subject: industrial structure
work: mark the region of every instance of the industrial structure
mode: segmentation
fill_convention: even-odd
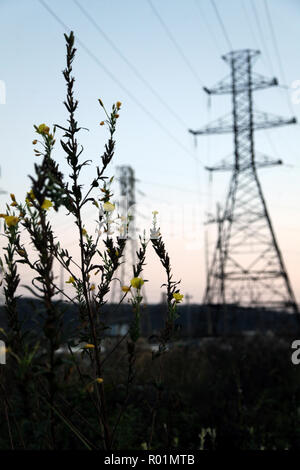
[[[207,276],[207,283],[204,296],[204,305],[222,305],[226,308],[230,305],[253,308],[262,308],[270,310],[299,313],[293,291],[276,237],[258,177],[257,169],[282,164],[281,160],[274,161],[256,151],[253,131],[296,123],[296,118],[286,119],[254,110],[252,92],[279,84],[275,78],[269,79],[253,72],[253,65],[260,52],[256,50],[247,49],[233,51],[221,57],[230,66],[230,75],[209,89],[204,87],[205,92],[211,95],[232,94],[232,114],[209,124],[201,130],[189,130],[194,136],[203,135],[233,133],[234,139],[234,161],[230,164],[220,164],[213,167],[205,167],[209,171],[231,171],[232,174],[224,208],[218,207],[217,217],[208,222],[218,222],[218,235],[214,253],[210,261]]]
[[[138,249],[138,243],[137,234],[138,230],[136,226],[136,210],[135,206],[136,202],[136,182],[135,173],[132,167],[128,165],[123,165],[118,167],[117,168],[117,180],[119,181],[120,195],[120,199],[119,206],[122,216],[130,219],[129,221],[129,228],[126,246],[124,252],[122,262],[118,272],[120,281],[122,286],[128,283],[128,280],[133,277],[133,272],[132,267],[136,262],[137,257],[136,253]],[[116,292],[119,291],[119,297],[118,301],[122,298],[123,293],[117,284],[115,282],[112,289],[111,301],[112,303],[116,301]],[[144,298],[146,302],[146,295],[145,288],[143,285],[142,290],[142,294]]]

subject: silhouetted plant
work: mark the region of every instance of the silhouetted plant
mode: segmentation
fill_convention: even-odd
[[[109,137],[100,160],[101,165],[96,167],[96,175],[89,184],[86,191],[81,182],[81,171],[91,160],[80,161],[84,150],[78,142],[78,134],[81,130],[76,119],[78,102],[74,97],[74,78],[72,74],[72,66],[75,55],[74,36],[72,32],[66,36],[66,67],[63,74],[66,83],[67,93],[64,103],[69,115],[66,126],[55,124],[52,130],[45,123],[33,126],[38,136],[33,142],[35,155],[42,160],[34,165],[35,176],[30,176],[31,186],[24,203],[17,202],[13,193],[5,214],[0,214],[5,221],[6,253],[1,263],[4,274],[4,287],[7,317],[7,331],[2,331],[8,346],[8,368],[14,367],[14,373],[7,373],[1,382],[5,415],[9,431],[11,447],[32,448],[38,441],[40,448],[54,449],[64,446],[61,436],[68,430],[70,436],[86,448],[113,448],[118,428],[127,409],[130,397],[130,391],[136,377],[135,366],[137,351],[136,344],[140,337],[141,308],[143,300],[141,290],[144,280],[140,277],[144,266],[148,241],[145,235],[141,238],[130,286],[121,286],[123,294],[120,304],[130,293],[133,317],[129,330],[110,352],[104,356],[103,345],[108,327],[102,318],[103,308],[118,268],[124,261],[124,252],[130,220],[129,215],[116,241],[111,235],[111,213],[116,209],[111,200],[113,195],[110,188],[114,179],[104,175],[114,155],[116,126],[122,103],[116,102],[108,114],[102,99],[98,101],[107,118],[99,124],[108,127]],[[116,415],[110,416],[107,407],[107,394],[110,388],[105,375],[106,360],[127,339],[127,354],[126,391]],[[36,331],[26,330],[19,319],[17,290],[20,280],[17,268],[18,264],[26,265],[33,274],[32,285],[26,287],[34,297],[44,303],[39,326]],[[176,288],[178,283],[172,281],[169,257],[160,236],[153,246],[167,273],[167,289],[168,299],[166,324],[161,336],[160,352],[164,352],[173,332],[177,304],[183,297]],[[78,262],[55,236],[49,214],[52,207],[56,212],[65,209],[77,228],[80,254]],[[58,293],[78,309],[78,328],[66,339],[64,331],[64,304],[55,300]],[[69,181],[62,173],[53,157],[56,141],[55,136],[58,129],[64,132],[60,142],[70,169]],[[91,202],[98,210],[98,229],[95,237],[88,233],[84,225],[83,208]],[[74,288],[74,297],[68,294],[55,283],[54,262],[59,263],[69,277],[67,283]],[[14,424],[8,417],[9,400],[20,404]],[[88,398],[93,411],[87,417],[80,398]],[[29,235],[31,248],[27,247],[22,238],[23,234]],[[81,348],[81,362],[74,353],[74,347]],[[5,394],[8,381],[12,387],[9,399]],[[69,353],[62,355],[58,351],[67,344]],[[91,276],[100,276],[98,284],[91,282]],[[104,235],[103,249],[99,249],[100,235]],[[101,191],[101,197],[92,197],[93,190]],[[156,214],[154,214],[154,229],[156,229]],[[20,391],[16,398],[15,388]],[[72,388],[79,387],[75,394]]]

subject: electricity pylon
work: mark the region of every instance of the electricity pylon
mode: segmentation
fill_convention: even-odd
[[[282,160],[274,161],[265,156],[257,158],[254,145],[254,131],[295,123],[296,119],[285,119],[275,116],[271,116],[253,109],[253,91],[278,85],[276,78],[268,79],[253,72],[253,64],[260,51],[247,49],[229,52],[221,58],[231,67],[231,74],[210,89],[203,88],[210,95],[220,95],[228,93],[232,95],[232,116],[222,118],[197,131],[189,130],[194,135],[221,134],[233,132],[234,138],[234,164],[222,164],[206,169],[210,171],[231,171],[232,175],[224,210],[216,216],[219,228],[217,242],[207,278],[207,284],[204,296],[204,304],[234,304],[246,307],[261,307],[274,310],[281,310],[298,313],[296,301],[271,221],[257,173],[258,168],[281,164]]]
[[[129,265],[131,267],[136,263],[137,257],[136,253],[138,249],[137,237],[136,216],[135,203],[136,205],[136,185],[135,187],[136,180],[133,167],[124,165],[117,167],[118,180],[120,187],[121,205],[120,209],[123,216],[130,216],[128,238],[123,255],[123,262],[120,267],[120,274],[119,274],[121,285],[122,286],[129,283],[128,282],[133,276],[133,271],[129,272]],[[115,298],[116,288],[116,284],[112,290],[111,302],[114,302]],[[145,301],[146,299],[145,287],[143,285],[142,290],[142,294]],[[120,288],[120,293],[119,297],[121,298],[123,293]]]
[[[120,279],[122,285],[126,284],[128,274],[126,268],[128,264],[132,265],[135,263],[137,247],[137,243],[135,235],[135,226],[136,222],[135,205],[136,202],[135,197],[135,182],[136,182],[133,168],[129,166],[123,166],[118,167],[120,190],[121,197],[123,201],[126,199],[127,209],[131,208],[130,214],[131,218],[130,223],[131,228],[130,233],[134,235],[130,237],[128,241],[130,246],[126,245],[124,252],[124,262],[121,266],[121,270]]]

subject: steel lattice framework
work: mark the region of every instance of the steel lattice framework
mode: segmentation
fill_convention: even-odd
[[[204,304],[235,304],[245,307],[263,307],[268,309],[298,312],[296,301],[273,228],[257,173],[257,168],[281,164],[281,160],[272,161],[265,157],[257,160],[254,145],[254,130],[296,123],[296,118],[284,119],[253,110],[253,91],[277,85],[276,79],[269,80],[252,72],[253,64],[260,52],[248,49],[229,52],[221,58],[231,67],[231,74],[211,89],[204,88],[208,94],[221,94],[230,93],[232,97],[232,115],[220,119],[197,131],[189,130],[193,135],[218,134],[233,132],[234,138],[234,161],[232,165],[222,165],[206,168],[210,171],[231,170],[232,175],[224,209],[219,208],[217,218],[213,221],[218,223],[218,239],[208,274],[204,300]]]
[[[135,231],[136,218],[135,211],[135,183],[136,181],[133,168],[125,165],[118,167],[119,173],[120,193],[122,197],[127,197],[127,208],[131,208],[131,220],[130,222],[133,235]],[[129,279],[129,273],[126,273],[125,265],[127,264],[131,267],[135,263],[136,259],[137,243],[134,235],[133,237],[129,237],[129,242],[130,246],[125,248],[124,257],[124,262],[121,266],[121,272],[120,276],[121,284],[125,286],[126,280],[126,274]]]
[[[136,254],[138,249],[136,219],[136,182],[138,181],[135,177],[134,169],[128,165],[124,165],[117,167],[117,171],[121,198],[121,208],[122,215],[126,217],[130,216],[130,229],[128,235],[127,233],[128,238],[123,255],[123,261],[119,269],[119,275],[121,286],[126,284],[133,276],[132,267],[136,264],[137,258]],[[112,290],[111,302],[115,301],[116,288],[118,290],[120,300],[124,294],[120,289],[120,287],[115,284]],[[142,294],[145,301],[146,301],[146,294],[145,285],[142,288]]]

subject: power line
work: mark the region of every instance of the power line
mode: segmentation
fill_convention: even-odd
[[[273,66],[269,52],[265,39],[262,29],[257,10],[255,5],[255,1],[254,0],[250,0],[256,23],[260,37],[260,39],[265,51],[269,62],[271,73],[273,76],[275,75]]]
[[[154,6],[151,0],[148,0],[148,2],[155,16],[156,16],[168,37],[179,54],[202,88],[204,88],[204,85],[202,81],[199,77],[197,73],[178,44],[171,32],[157,10]],[[199,198],[201,193],[200,190],[199,169],[199,165],[200,161],[195,155],[194,159],[196,167],[195,170],[195,177],[196,175],[198,189],[197,193]],[[184,191],[192,192],[188,190]]]
[[[269,132],[268,134],[268,130],[264,129],[264,136],[265,136],[267,141],[268,141],[270,147],[277,158],[279,158],[279,155],[274,143],[270,137]]]
[[[233,50],[233,48],[230,40],[228,35],[224,24],[220,15],[217,7],[214,0],[211,0],[211,3],[213,7],[218,20],[223,33],[228,45],[230,50]]]
[[[270,14],[269,8],[266,0],[264,0],[264,3],[267,17],[270,30],[271,31],[272,39],[274,47],[276,53],[280,71],[281,75],[283,79],[283,83],[287,83],[285,79],[284,69],[283,68],[281,59],[278,46],[274,29]]]
[[[266,45],[262,31],[261,26],[255,5],[253,1],[254,0],[250,0],[252,1],[252,6],[254,14],[257,24],[258,28],[261,38],[261,40],[265,46],[266,52],[268,56],[270,65],[272,72],[273,76],[274,74],[273,68],[268,49]],[[257,45],[258,47],[258,43],[253,31],[251,24],[250,19],[248,16],[247,10],[244,1],[242,4],[247,23],[250,33],[252,36],[254,41]],[[225,25],[220,16],[215,3],[214,0],[211,0],[220,23],[225,37],[229,41],[229,45],[231,45],[227,34]],[[269,136],[265,130],[264,131],[265,135],[269,142],[270,146],[274,149],[276,155],[277,153]],[[266,64],[264,56],[263,55],[263,60],[265,64]]]
[[[153,121],[183,150],[191,157],[194,159],[195,157],[164,125],[133,95],[110,71],[98,58],[77,36],[76,41],[94,61],[110,78],[113,81],[127,94],[138,107]],[[39,2],[58,23],[66,30],[70,32],[71,30],[55,13],[43,0],[38,0]]]
[[[279,64],[279,68],[281,73],[281,78],[283,82],[286,82],[284,72],[277,42],[275,34],[274,26],[273,26],[269,9],[267,4],[265,0],[265,4],[266,14],[270,30],[275,51],[276,51],[277,59]],[[258,13],[255,4],[255,0],[251,0],[252,9],[254,14],[260,35],[261,41],[267,55],[270,66],[271,74],[275,75],[274,69],[264,35],[261,28],[261,22],[260,24]],[[289,98],[288,89],[285,85],[279,85],[280,88],[285,89],[286,96],[288,108],[290,113],[294,116],[294,111],[291,103]],[[288,146],[290,141],[287,141]]]
[[[166,34],[169,38],[175,48],[195,78],[202,88],[204,88],[204,85],[202,81],[186,56],[177,42],[169,29],[157,10],[154,6],[151,0],[148,0],[149,5],[160,23]],[[199,169],[198,165],[200,162],[196,155],[194,156],[195,166],[196,164],[195,173],[197,179],[198,177],[198,185],[200,184],[198,176],[199,176]],[[198,194],[199,192],[199,186],[198,187]],[[204,166],[202,163],[200,164]]]
[[[178,53],[181,57],[195,78],[202,88],[204,87],[204,84],[193,67],[181,48],[170,31],[166,24],[161,17],[157,10],[154,6],[151,0],[148,0],[148,2],[155,16],[156,16],[168,37],[173,44]]]
[[[194,0],[196,5],[198,9],[199,16],[200,16],[207,29],[207,30],[211,36],[213,42],[219,54],[222,55],[222,52],[216,36],[210,24],[207,20],[205,16],[204,12],[201,6],[200,5],[199,1],[195,0]]]
[[[173,116],[182,126],[189,127],[182,119],[169,105],[159,94],[152,86],[141,74],[137,68],[130,62],[122,52],[114,43],[105,32],[101,29],[99,25],[82,5],[77,0],[73,0],[73,1],[81,11],[86,18],[90,21],[99,33],[121,58],[139,79],[151,92],[160,102]]]
[[[260,37],[261,44],[265,51],[266,55],[268,59],[270,71],[273,76],[275,76],[275,74],[270,54],[265,39],[264,33],[263,33],[257,10],[255,5],[255,1],[251,0],[250,2],[251,4],[257,27]],[[276,156],[278,153],[274,147],[273,143],[271,140],[269,135],[265,129],[264,133],[269,143],[272,148]],[[263,53],[263,59],[265,66],[266,64],[265,57]],[[245,4],[244,6],[245,10],[246,10]],[[249,23],[250,25],[250,21],[249,19]]]
[[[259,16],[253,0],[251,0],[252,12],[256,21],[256,25],[260,36],[261,45],[265,50],[267,57],[268,55],[269,68],[273,77],[275,75],[273,67],[268,48],[267,48],[264,35],[262,31],[261,24],[259,20]],[[256,43],[258,50],[260,47],[258,41],[252,29],[251,20],[246,7],[246,2],[247,1],[243,0],[242,4],[246,20],[248,26],[254,42]],[[277,151],[273,144],[273,142],[270,137],[266,130],[263,130],[264,134],[270,145],[275,155],[279,155]],[[265,59],[265,54],[262,54],[262,59],[264,63],[266,70],[268,69],[267,63]],[[288,91],[289,87],[282,85],[278,85],[279,88],[285,88],[286,93],[288,96]],[[289,95],[288,98],[288,104],[291,114],[294,114],[291,105],[289,101]],[[269,19],[269,27],[270,25],[270,17]],[[272,27],[269,28],[272,30]]]
[[[271,32],[272,38],[273,43],[276,54],[279,67],[282,80],[285,85],[287,83],[283,66],[281,58],[277,41],[275,33],[275,31],[271,17],[270,12],[267,1],[265,0],[264,1],[264,3],[269,26]],[[290,111],[293,116],[294,112],[294,111],[291,103],[289,97],[287,89],[286,88],[288,106]]]
[[[226,40],[230,48],[232,49],[232,46],[228,35],[226,29],[225,25],[219,13],[216,5],[214,1],[215,0],[211,0],[211,2],[214,8],[216,15],[218,19]],[[250,32],[253,38],[257,45],[258,45],[257,40],[255,37],[247,12],[244,2],[243,4],[243,8],[247,22]],[[254,11],[260,33],[262,37],[263,38],[262,32],[256,9],[254,3],[253,5]],[[266,138],[268,139],[270,146],[275,149],[267,132],[265,131]],[[271,68],[272,68],[272,64],[270,59]],[[276,150],[275,153],[277,154]],[[264,39],[261,40],[263,40],[264,43]]]
[[[257,49],[260,49],[259,44],[254,32],[251,21],[250,22],[250,17],[249,17],[245,2],[245,0],[242,0],[242,4],[244,15],[246,19],[247,24],[253,41],[256,45]]]
[[[261,49],[253,28],[252,26],[252,22],[248,13],[248,11],[246,7],[246,0],[243,0],[242,4],[244,13],[248,27],[254,43],[256,44],[257,49]],[[266,71],[268,72],[268,67],[265,56],[266,55],[262,54],[262,60],[265,66]]]

